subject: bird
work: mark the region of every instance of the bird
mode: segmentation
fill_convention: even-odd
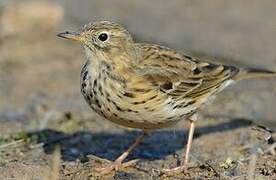
[[[86,59],[81,71],[80,86],[82,94],[87,103],[94,111],[105,119],[121,126],[143,130],[134,143],[113,162],[106,167],[99,169],[101,174],[107,174],[132,164],[132,161],[127,162],[123,162],[133,149],[141,143],[146,136],[150,134],[153,130],[165,128],[172,126],[182,120],[187,120],[190,124],[184,159],[184,163],[175,168],[161,170],[165,173],[173,173],[186,171],[188,165],[191,146],[197,118],[197,110],[221,91],[231,84],[240,80],[261,77],[276,77],[276,73],[272,71],[252,68],[241,68],[223,64],[206,62],[191,56],[184,53],[180,53],[167,47],[155,44],[139,43],[135,43],[129,31],[118,23],[107,21],[95,21],[87,24],[78,31],[66,31],[58,34],[57,36],[63,38],[79,42],[84,50],[86,55]]]

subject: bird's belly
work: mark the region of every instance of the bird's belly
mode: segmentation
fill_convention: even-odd
[[[111,97],[102,96],[97,93],[97,95],[93,94],[93,91],[94,90],[90,90],[84,93],[84,97],[92,109],[98,114],[108,120],[114,123],[124,126],[133,128],[146,129],[156,129],[165,128],[173,125],[177,123],[178,121],[186,119],[193,114],[191,109],[181,110],[174,110],[165,106],[166,102],[159,102],[161,103],[154,106],[149,107],[147,103],[143,105],[136,106],[132,104],[128,103],[122,104],[115,100]]]
[[[91,108],[97,113],[101,116],[108,120],[112,122],[126,127],[144,129],[157,129],[166,128],[175,124],[181,120],[187,119],[188,117],[192,115],[192,113],[174,114],[176,115],[169,116],[167,116],[169,115],[159,111],[153,112],[140,111],[138,110],[134,112],[129,112],[123,111],[119,112],[115,109],[108,109],[108,110],[103,107],[101,108],[94,106],[96,105],[91,105]]]

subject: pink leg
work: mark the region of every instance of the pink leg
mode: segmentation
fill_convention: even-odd
[[[193,137],[195,126],[195,122],[193,121],[191,121],[189,134],[188,138],[188,142],[187,143],[185,155],[184,162],[184,164],[185,168],[188,163],[189,159],[189,155],[192,143]]]
[[[166,169],[161,172],[164,172],[166,174],[171,175],[173,174],[182,172],[186,170],[188,165],[189,157],[189,155],[190,151],[193,138],[194,131],[195,127],[195,122],[192,120],[190,120],[190,128],[188,137],[188,141],[186,147],[185,155],[184,160],[184,164],[180,166],[170,169]]]

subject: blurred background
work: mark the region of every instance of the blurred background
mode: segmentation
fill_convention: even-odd
[[[253,67],[276,71],[276,1],[272,0],[263,1],[259,0],[244,1],[238,0],[227,1],[217,0],[176,0],[172,1],[158,0],[114,0],[110,1],[106,0],[47,0],[43,1],[13,0],[0,0],[0,136],[17,132],[58,127],[57,122],[67,124],[60,131],[78,130],[83,127],[92,129],[95,133],[105,131],[114,132],[119,131],[115,125],[101,119],[91,111],[80,94],[79,85],[80,70],[84,60],[84,54],[79,44],[63,40],[56,37],[57,33],[67,30],[76,30],[91,21],[107,20],[121,23],[130,31],[136,42],[158,43],[205,60],[246,67]],[[275,128],[276,106],[276,79],[267,79],[243,81],[229,88],[218,96],[214,103],[202,109],[202,118],[213,116],[231,119],[247,119],[271,128]],[[65,120],[73,118],[83,123],[76,128],[74,123],[69,123]],[[85,125],[89,121],[93,125]]]
[[[0,59],[0,116],[2,121],[6,118],[11,120],[15,118],[24,119],[24,113],[37,104],[44,103],[51,109],[74,110],[78,109],[91,113],[80,94],[79,87],[79,77],[80,69],[84,60],[84,54],[79,45],[59,39],[54,35],[65,30],[77,30],[90,21],[108,20],[122,23],[133,35],[136,42],[158,43],[195,56],[217,62],[222,62],[241,66],[263,68],[276,71],[276,2],[272,0],[262,1],[256,0],[248,1],[223,1],[217,0],[213,1],[187,0],[162,1],[158,0],[149,1],[137,0],[132,1],[122,0],[107,1],[103,0],[86,0],[76,1],[72,0],[48,1],[28,1],[0,0],[1,14],[0,34],[1,32]],[[275,117],[276,95],[276,86],[275,79],[264,79],[244,81],[226,91],[210,107],[203,109],[213,114],[220,114],[253,119],[261,124],[263,120],[274,121]]]

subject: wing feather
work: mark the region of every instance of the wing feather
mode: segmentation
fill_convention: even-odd
[[[214,64],[206,62],[201,62],[194,58],[189,56],[180,54],[166,47],[156,45],[146,44],[137,44],[137,46],[141,52],[142,55],[137,72],[146,77],[155,87],[160,89],[160,91],[167,94],[173,98],[180,100],[185,98],[188,99],[196,99],[202,96],[207,96],[211,95],[219,90],[219,89],[226,81],[230,79],[238,73],[239,69],[231,66],[221,65]]]

